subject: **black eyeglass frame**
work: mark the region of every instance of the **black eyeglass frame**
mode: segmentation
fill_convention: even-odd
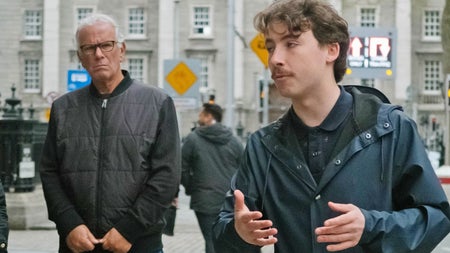
[[[100,43],[94,44],[89,44],[81,45],[79,48],[79,52],[83,54],[84,55],[94,55],[97,50],[99,47],[102,52],[111,52],[114,48],[115,44],[119,44],[120,42],[112,40],[110,41],[105,41]]]

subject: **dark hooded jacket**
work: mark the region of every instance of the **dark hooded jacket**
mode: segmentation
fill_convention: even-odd
[[[365,226],[359,245],[341,252],[388,252],[395,253],[418,252],[429,253],[450,231],[450,212],[447,198],[429,161],[421,138],[418,134],[415,123],[399,110],[398,106],[382,103],[374,95],[362,94],[354,88],[351,92],[354,101],[351,120],[348,120],[334,148],[331,160],[326,166],[321,180],[317,184],[312,176],[298,146],[289,112],[270,125],[252,134],[247,144],[242,163],[239,169],[214,228],[216,252],[259,252],[259,247],[245,243],[234,230],[234,198],[231,191],[238,189],[244,193],[246,205],[252,210],[259,210],[264,214],[263,219],[271,219],[274,227],[278,230],[275,252],[282,253],[302,252],[315,253],[327,253],[326,244],[316,242],[314,231],[317,227],[323,226],[324,221],[338,215],[327,206],[328,201],[353,204],[360,208],[365,218]]]
[[[191,195],[190,207],[195,211],[211,214],[218,214],[226,193],[230,186],[230,181],[232,176],[236,171],[239,165],[240,158],[243,152],[243,148],[242,144],[232,133],[230,129],[219,123],[208,126],[198,127],[185,138],[182,148],[182,184],[187,189],[187,193]]]
[[[73,228],[84,223],[89,228],[96,238],[101,238],[113,227],[132,244],[132,252],[150,252],[162,248],[161,232],[164,225],[163,214],[175,196],[179,186],[181,161],[180,146],[176,113],[172,99],[157,87],[146,86],[130,77],[128,73],[124,71],[124,78],[109,98],[102,98],[93,85],[69,93],[57,99],[52,105],[48,132],[43,150],[40,173],[50,221],[55,221],[60,238],[60,252],[70,252],[65,242],[66,237]]]

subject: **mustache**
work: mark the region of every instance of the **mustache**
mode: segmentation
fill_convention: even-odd
[[[273,69],[272,69],[271,73],[272,71],[271,77],[274,78],[278,76],[286,76],[291,75],[291,72],[282,68],[278,67]]]

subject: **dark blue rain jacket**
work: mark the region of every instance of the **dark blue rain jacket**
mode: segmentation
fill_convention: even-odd
[[[365,218],[365,229],[358,245],[342,252],[430,252],[450,231],[450,212],[447,198],[429,161],[425,149],[414,122],[403,113],[398,106],[383,103],[375,96],[352,89],[351,93],[354,99],[353,116],[340,136],[319,184],[315,182],[297,144],[294,130],[288,113],[272,124],[252,134],[247,145],[242,164],[235,177],[223,208],[214,227],[215,245],[217,252],[259,252],[259,248],[241,240],[234,229],[234,198],[231,192],[235,189],[241,190],[245,196],[246,205],[252,210],[259,210],[264,214],[263,219],[270,219],[278,230],[275,252],[282,253],[305,252],[312,253],[327,252],[325,244],[316,242],[314,230],[323,225],[324,221],[338,215],[327,206],[327,202],[348,203],[359,206]]]

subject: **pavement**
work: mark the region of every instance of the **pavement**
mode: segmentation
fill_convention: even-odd
[[[189,197],[185,195],[182,188],[180,192],[179,201],[179,208],[177,212],[174,231],[174,236],[169,236],[163,235],[164,253],[199,253],[204,252],[204,241],[198,225],[197,220],[193,211],[189,209]],[[11,230],[9,236],[9,244],[8,249],[9,253],[56,253],[58,249],[58,235],[53,222],[48,221],[25,230]],[[262,252],[263,253],[273,252],[273,247],[265,247]]]

